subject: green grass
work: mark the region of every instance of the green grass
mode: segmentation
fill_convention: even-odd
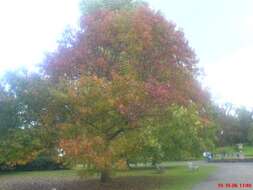
[[[226,146],[224,147],[220,147],[216,148],[215,153],[224,153],[222,152],[227,153],[234,153],[238,151],[235,146]]]
[[[218,147],[215,151],[215,153],[219,153],[219,154],[224,152],[227,153],[234,153],[238,152],[238,150],[236,146],[227,146],[223,147]],[[244,145],[243,148],[242,153],[243,151],[243,153],[246,157],[251,158],[253,157],[253,146],[248,145]]]
[[[125,173],[121,173],[121,175],[132,176],[158,176],[163,177],[165,178],[167,182],[162,185],[161,186],[159,190],[190,190],[196,184],[204,180],[217,169],[213,166],[204,166],[200,167],[198,171],[189,171],[189,169],[185,166],[171,166],[162,174],[155,174],[154,170],[135,170],[129,171]]]
[[[244,146],[243,148],[243,152],[245,156],[249,157],[253,157],[253,146]]]
[[[200,167],[199,171],[190,171],[185,167],[179,166],[181,167],[177,167],[173,168],[167,172],[166,176],[170,179],[167,184],[163,187],[162,186],[161,190],[190,190],[196,184],[206,179],[211,173],[215,171],[215,167],[207,166]]]
[[[152,185],[153,181],[157,184],[149,190],[190,190],[196,184],[206,179],[211,173],[215,171],[215,166],[201,166],[198,171],[189,171],[185,164],[184,167],[182,164],[176,165],[175,163],[167,168],[162,174],[157,173],[154,169],[146,168],[140,168],[132,169],[127,171],[123,171],[115,173],[114,180],[120,179],[125,181],[127,183],[135,183],[141,187],[136,189],[146,189],[145,185],[148,183]],[[2,178],[9,179],[7,178],[15,179],[21,176],[23,178],[31,178],[32,180],[36,180],[36,177],[44,177],[46,178],[55,177],[59,179],[64,180],[70,177],[77,177],[76,170],[63,170],[61,171],[45,171],[23,172],[17,172],[3,173],[0,175],[0,179]]]

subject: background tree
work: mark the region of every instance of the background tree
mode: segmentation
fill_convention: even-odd
[[[253,123],[253,120],[252,115],[253,117],[253,112],[249,110],[248,111],[245,107],[241,107],[236,109],[236,116],[238,120],[240,128],[241,135],[240,142],[243,143],[248,143],[248,138],[247,138],[250,131],[250,129]]]
[[[53,128],[45,128],[41,119],[41,115],[46,112],[49,104],[52,104],[52,100],[49,96],[49,89],[50,87],[46,80],[42,79],[41,75],[29,73],[23,70],[7,73],[3,78],[1,83],[0,108],[0,121],[1,119],[0,128],[0,151],[1,153],[0,164],[3,165],[14,167],[18,165],[23,165],[32,161],[37,158],[38,155],[43,154],[51,155],[52,152],[56,152],[55,137],[55,133]]]
[[[216,107],[216,114],[217,124],[219,124],[219,131],[217,135],[218,139],[218,142],[219,146],[229,146],[234,145],[240,143],[250,143],[251,136],[252,118],[252,110],[248,109],[244,107],[238,107],[234,106],[230,103],[226,103],[226,104],[219,107]]]

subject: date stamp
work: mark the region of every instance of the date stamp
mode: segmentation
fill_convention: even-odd
[[[219,183],[218,182],[217,187],[223,189],[221,188],[227,189],[227,188],[231,189],[236,188],[243,188],[241,189],[248,188],[253,188],[253,184],[249,183]]]

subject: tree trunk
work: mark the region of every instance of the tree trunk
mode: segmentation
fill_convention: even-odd
[[[157,161],[154,157],[152,160],[152,166],[155,167],[156,167],[157,163]]]
[[[103,170],[102,172],[101,170],[100,182],[102,183],[106,183],[110,181],[111,179],[110,175],[110,171],[108,170]]]
[[[128,169],[131,169],[131,166],[129,160],[127,158],[126,162]]]

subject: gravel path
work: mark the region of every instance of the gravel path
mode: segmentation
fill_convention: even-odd
[[[194,190],[219,190],[223,189],[244,190],[249,190],[249,189],[253,190],[253,163],[216,163],[218,164],[213,164],[218,167],[218,170],[205,181],[197,185],[192,189]]]

